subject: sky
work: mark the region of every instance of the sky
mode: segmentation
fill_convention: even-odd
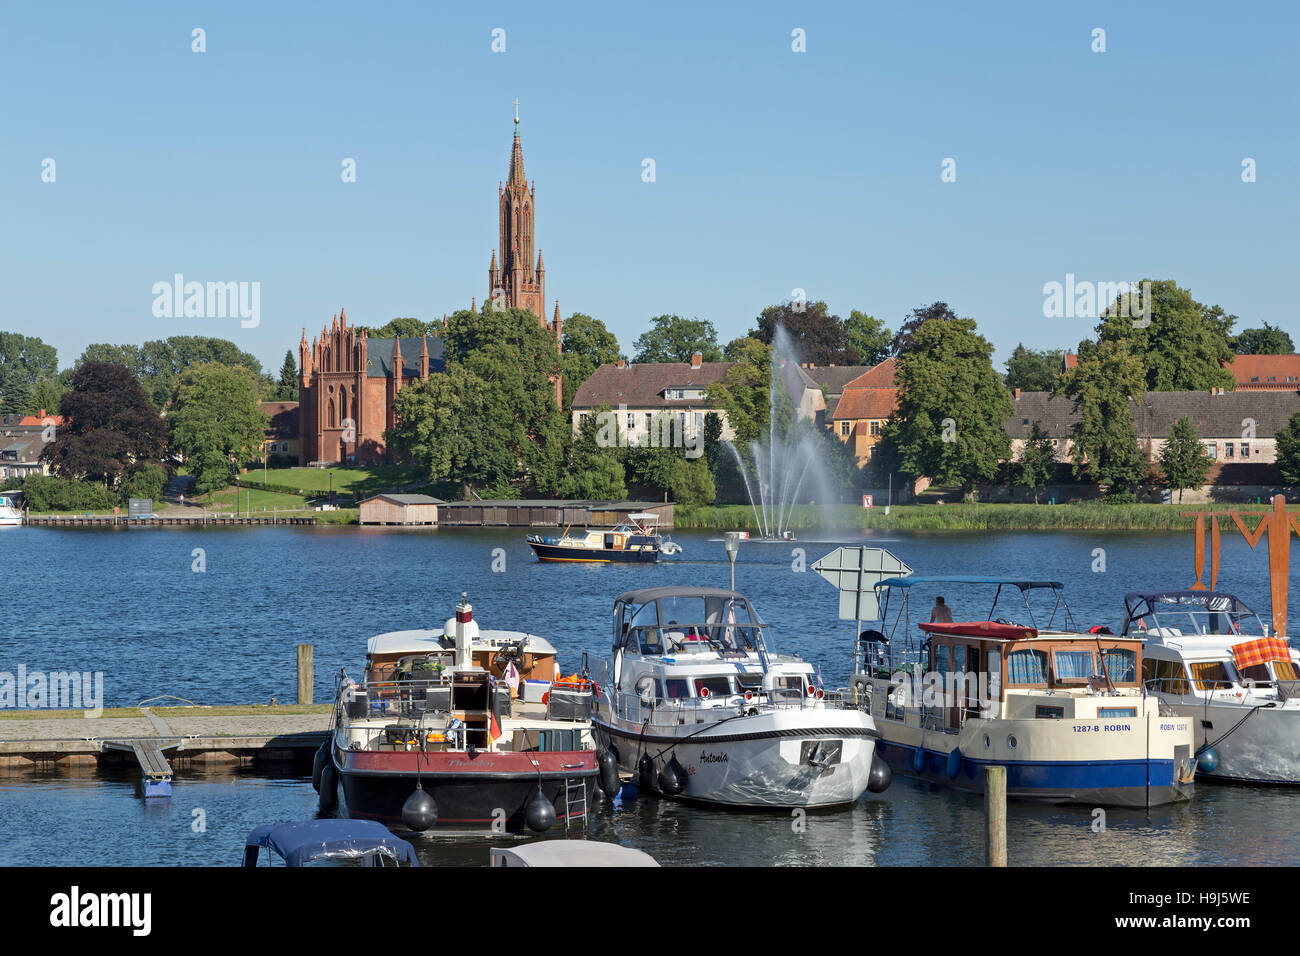
[[[655,314],[674,313],[711,320],[723,343],[748,331],[763,308],[803,293],[843,316],[858,308],[896,328],[912,308],[940,300],[975,320],[1002,362],[1018,342],[1034,348],[1072,347],[1093,332],[1095,317],[1044,317],[1045,283],[1171,279],[1240,318],[1237,329],[1278,324],[1300,341],[1294,290],[1300,216],[1300,12],[1282,3],[1236,7],[1198,3],[748,3],[744,4],[146,3],[2,3],[0,13],[0,328],[43,337],[68,367],[87,345],[200,334],[232,339],[276,373],[286,352],[345,308],[352,322],[377,326],[398,315],[431,319],[484,299],[497,231],[497,187],[508,168],[516,98],[527,174],[537,184],[536,240],[546,260],[548,306],[602,318],[627,352]],[[155,316],[155,282],[259,282],[259,324],[246,329],[238,317]],[[355,161],[356,182],[343,182],[344,161]]]

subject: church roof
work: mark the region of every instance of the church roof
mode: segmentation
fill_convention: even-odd
[[[367,338],[367,366],[366,373],[368,377],[385,378],[391,374],[395,338]],[[402,378],[414,378],[420,375],[420,354],[415,347],[416,339],[407,339],[407,346],[402,352]],[[431,374],[445,372],[445,343],[441,337],[427,336],[429,355],[429,369]]]

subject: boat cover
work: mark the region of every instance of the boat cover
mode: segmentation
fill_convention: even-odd
[[[939,633],[952,636],[975,637],[1006,640],[1030,639],[1036,637],[1038,633],[1036,628],[990,621],[978,621],[976,622],[919,622],[918,627],[929,633]]]
[[[1233,645],[1231,649],[1235,664],[1239,669],[1263,664],[1272,661],[1291,662],[1291,650],[1284,639],[1270,637],[1253,640]]]
[[[395,836],[383,825],[375,821],[354,819],[322,819],[310,821],[262,825],[253,830],[246,839],[245,866],[255,865],[257,848],[267,847],[283,858],[287,866],[298,867],[322,858],[358,857],[378,852],[398,862],[418,866],[413,847],[410,843]]]

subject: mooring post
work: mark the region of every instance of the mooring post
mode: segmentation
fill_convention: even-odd
[[[314,674],[313,661],[314,645],[307,643],[297,645],[297,703],[311,705],[313,701]]]
[[[1006,808],[1006,768],[1001,766],[990,766],[985,768],[986,826],[986,867],[1007,867]]]

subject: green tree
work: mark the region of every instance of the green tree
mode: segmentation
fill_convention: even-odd
[[[45,343],[39,338],[11,332],[0,332],[0,380],[6,384],[6,392],[12,389],[27,395],[38,380],[55,378],[58,373],[56,348]],[[5,397],[8,404],[8,393]]]
[[[563,371],[563,407],[570,408],[575,393],[582,383],[594,373],[599,366],[616,362],[622,357],[617,340],[601,321],[583,313],[573,313],[563,323],[561,360]]]
[[[60,477],[95,481],[112,488],[132,465],[161,461],[166,445],[166,425],[130,370],[120,365],[89,361],[78,366],[70,378],[70,390],[62,395],[60,412],[64,419],[55,441],[47,446],[43,454]]]
[[[718,343],[716,330],[709,320],[689,319],[677,315],[665,314],[651,318],[651,329],[645,332],[634,341],[635,356],[634,361],[638,363],[656,363],[689,362],[694,352],[701,352],[704,361],[711,362],[721,361],[722,353]]]
[[[57,381],[53,378],[42,376],[36,382],[32,389],[28,412],[32,414],[37,414],[43,409],[50,415],[59,415],[60,401],[63,390]]]
[[[144,463],[134,468],[126,478],[122,488],[122,498],[125,503],[131,498],[146,498],[158,501],[163,498],[167,477],[166,470],[158,463]]]
[[[260,454],[269,420],[259,407],[259,386],[257,375],[246,367],[207,363],[184,370],[179,376],[167,421],[172,447],[188,459],[196,477],[196,489],[200,494],[226,487],[238,462],[248,460]]]
[[[1142,398],[1145,379],[1142,363],[1130,350],[1125,340],[1081,344],[1078,363],[1062,375],[1056,393],[1072,397],[1074,412],[1081,417],[1072,427],[1074,474],[1106,486],[1110,496],[1131,494],[1148,469],[1148,461],[1140,446],[1132,413],[1132,400]]]
[[[299,372],[296,360],[292,351],[288,350],[281,368],[275,397],[276,401],[297,401],[299,397]]]
[[[602,412],[610,413],[607,406],[581,422],[578,433],[568,449],[565,472],[558,485],[558,492],[561,497],[575,499],[620,500],[627,496],[623,450],[617,446],[599,441],[598,415]]]
[[[901,325],[891,342],[890,351],[892,355],[899,356],[911,347],[915,334],[924,323],[932,319],[943,321],[955,321],[958,317],[946,303],[937,301],[930,305],[914,309]]]
[[[1023,344],[1018,344],[1005,364],[1006,369],[1005,384],[1010,389],[1020,388],[1024,391],[1050,391],[1055,387],[1062,368],[1063,354],[1060,350],[1047,350],[1041,351],[1024,348]]]
[[[1286,423],[1276,434],[1276,466],[1279,482],[1288,487],[1300,486],[1300,411],[1291,415]]]
[[[0,413],[8,415],[25,415],[29,413],[33,395],[33,387],[24,368],[0,365]]]
[[[1035,504],[1039,503],[1040,492],[1049,484],[1055,474],[1055,450],[1053,441],[1038,421],[1034,421],[1030,432],[1021,451],[1015,472],[1018,482],[1031,490]]]
[[[442,332],[442,321],[427,322],[413,317],[392,318],[386,325],[367,331],[368,336],[374,338],[385,338],[418,339],[425,335],[436,335]]]
[[[851,346],[849,333],[841,317],[831,314],[825,301],[807,302],[787,302],[764,308],[757,318],[755,331],[750,334],[766,345],[771,345],[778,326],[785,330],[800,360],[821,365],[835,364],[854,365],[861,361],[858,351]]]
[[[723,379],[706,388],[707,399],[723,409],[738,442],[752,443],[767,431],[769,416],[769,396],[771,372],[771,347],[753,338],[746,337],[730,344],[736,347],[731,359],[735,363]]]
[[[1169,489],[1178,491],[1181,503],[1184,489],[1202,486],[1212,464],[1212,460],[1204,447],[1194,423],[1190,417],[1184,415],[1174,425],[1157,458]]]
[[[259,399],[270,398],[275,383],[264,375],[260,361],[253,355],[240,349],[236,344],[228,340],[204,336],[172,336],[166,339],[146,341],[141,347],[139,375],[141,383],[155,405],[161,408],[172,398],[180,376],[186,369],[205,364],[218,364],[230,367],[243,367],[253,373]]]
[[[1235,386],[1232,372],[1224,366],[1233,356],[1229,335],[1236,316],[1226,315],[1220,306],[1207,307],[1195,301],[1188,290],[1179,287],[1171,280],[1150,281],[1150,295],[1120,295],[1104,314],[1097,328],[1099,343],[1124,342],[1144,368],[1145,388],[1138,391],[1206,391],[1219,387],[1231,390]]]
[[[1233,351],[1237,354],[1291,354],[1295,352],[1294,344],[1290,335],[1282,329],[1271,325],[1266,321],[1261,328],[1245,329],[1231,341]]]
[[[859,360],[862,364],[875,366],[889,357],[893,334],[880,319],[857,310],[851,310],[849,317],[845,322],[849,346],[858,353]]]
[[[899,390],[897,410],[885,428],[885,439],[897,450],[900,469],[912,476],[928,476],[937,484],[960,484],[968,496],[977,481],[993,479],[998,473],[999,461],[1010,457],[1010,441],[1003,424],[1015,412],[1009,396],[991,362],[992,345],[976,331],[975,320],[934,317],[923,321],[911,334],[911,341],[899,356],[896,377]]]

